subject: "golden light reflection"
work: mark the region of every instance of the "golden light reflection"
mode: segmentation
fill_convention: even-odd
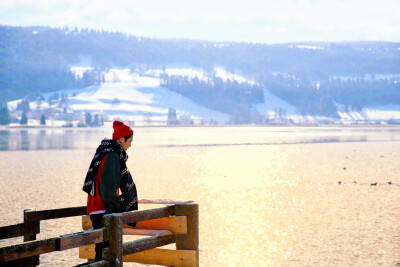
[[[138,144],[129,151],[128,167],[132,172],[140,198],[192,199],[200,204],[200,266],[377,266],[395,266],[400,260],[400,210],[396,203],[400,203],[399,187],[400,183],[400,142],[359,142],[270,145],[150,146],[140,146],[146,133],[151,143],[161,136],[157,131],[165,131],[170,135],[175,135],[179,128],[165,129],[144,129],[134,131]],[[3,225],[21,222],[21,210],[28,208],[44,209],[85,205],[86,200],[81,188],[83,178],[94,151],[83,150],[11,151],[0,153],[0,188],[6,188],[0,196],[0,201],[3,213],[0,221]],[[226,132],[233,129],[215,128],[215,132],[207,136],[210,129],[190,129],[195,135],[182,133],[171,141],[166,137],[159,142],[165,144],[182,142],[186,144],[195,142],[226,143],[243,142],[250,138],[256,142],[270,142],[264,138],[290,138],[291,134],[289,127],[283,137],[274,133],[268,134],[269,128],[243,128],[236,129],[240,133],[227,138]],[[79,221],[58,222],[47,221],[39,238],[80,231]],[[49,254],[44,254],[40,262],[63,264]],[[293,139],[306,131],[296,127],[293,131]],[[77,253],[72,252],[68,259],[77,258]],[[223,139],[218,133],[224,133]],[[371,186],[375,181],[378,186]]]

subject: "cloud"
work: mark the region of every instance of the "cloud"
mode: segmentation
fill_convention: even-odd
[[[85,0],[79,1],[67,0],[38,1],[34,0],[1,0],[0,5],[0,23],[8,25],[25,25],[76,26],[84,28],[92,28],[124,31],[132,34],[156,37],[162,31],[162,36],[196,38],[196,32],[201,32],[205,38],[214,40],[220,39],[222,35],[230,40],[242,40],[268,42],[276,42],[274,35],[264,33],[275,33],[280,36],[281,40],[297,39],[302,36],[307,39],[313,39],[323,38],[331,40],[342,40],[347,38],[370,39],[393,41],[400,41],[400,6],[398,0],[317,0],[252,0],[242,1],[220,0],[205,0],[201,1],[189,0],[116,0],[112,1],[96,0]]]
[[[263,32],[268,33],[283,33],[287,32],[287,29],[282,27],[277,27],[267,26],[263,26],[262,28]]]
[[[127,22],[131,20],[132,19],[129,13],[125,10],[114,10],[116,9],[112,10],[108,16],[106,17],[107,21],[114,22]]]

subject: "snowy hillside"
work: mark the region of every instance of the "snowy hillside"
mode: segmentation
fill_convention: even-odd
[[[72,110],[76,110],[92,112],[103,112],[109,115],[110,119],[114,119],[119,118],[141,124],[145,121],[164,124],[167,120],[168,108],[175,108],[179,117],[188,117],[197,123],[204,119],[208,120],[212,119],[220,122],[224,122],[228,120],[229,116],[220,112],[207,109],[182,96],[172,92],[160,86],[160,79],[156,76],[142,76],[138,73],[133,73],[128,69],[111,69],[105,75],[105,82],[98,86],[88,88],[69,99],[69,106]],[[184,68],[180,74],[188,73]]]
[[[338,112],[340,117],[343,122],[362,121],[400,121],[400,105],[387,105],[385,106],[374,106],[363,108],[360,112],[355,111],[351,112]]]
[[[160,80],[159,78],[160,70],[150,70],[145,73],[141,74],[137,72],[132,73],[130,69],[123,69],[113,68],[104,74],[105,81],[99,85],[88,87],[82,90],[78,90],[74,89],[61,91],[54,93],[67,95],[66,105],[67,109],[75,112],[89,112],[95,114],[100,114],[102,117],[107,116],[108,120],[120,119],[138,125],[165,125],[167,122],[167,117],[169,108],[175,109],[178,117],[183,123],[188,124],[192,122],[198,124],[212,120],[221,123],[226,123],[229,119],[229,115],[213,110],[204,107],[187,98],[160,86]],[[194,69],[184,68],[172,68],[167,70],[167,72],[174,75],[195,76],[201,78],[204,74],[200,71]],[[43,100],[38,107],[37,101],[33,101],[29,103],[32,110],[53,108],[57,109],[60,106],[58,102],[52,106]],[[82,76],[83,72],[88,71],[90,67],[74,66],[70,69],[78,76]],[[8,102],[9,109],[15,110],[17,106],[22,100]],[[47,98],[55,92],[43,95]]]
[[[230,115],[206,108],[183,96],[160,86],[160,75],[164,72],[169,75],[179,75],[204,80],[213,75],[218,77],[225,81],[229,80],[254,84],[255,83],[239,75],[231,73],[220,67],[214,69],[212,74],[205,72],[201,69],[196,69],[186,65],[169,65],[164,70],[158,69],[152,69],[141,72],[123,68],[113,68],[103,73],[104,80],[101,84],[83,89],[74,89],[55,92],[66,96],[65,100],[62,104],[58,102],[34,101],[30,102],[31,109],[37,112],[52,109],[75,114],[75,116],[53,116],[53,125],[60,125],[60,123],[54,124],[54,121],[68,119],[76,123],[84,120],[84,113],[97,114],[106,120],[120,119],[136,125],[165,125],[167,121],[169,108],[175,109],[178,118],[185,124],[193,123],[198,124],[212,121],[224,124],[229,122]],[[297,109],[272,93],[264,88],[264,103],[253,106],[253,111],[272,122],[317,123],[325,122],[337,123],[368,122],[377,121],[400,120],[400,106],[389,106],[369,107],[357,112],[338,112],[339,118],[334,119],[320,116],[303,116],[299,114]],[[86,63],[76,66],[71,66],[71,71],[81,78],[84,72],[92,69],[89,59],[85,59]],[[7,103],[10,109],[15,110],[21,99]],[[44,98],[48,99],[53,93],[44,94]],[[38,124],[38,120],[32,124]]]

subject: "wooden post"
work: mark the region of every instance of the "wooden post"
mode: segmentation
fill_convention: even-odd
[[[181,250],[192,250],[196,251],[197,266],[199,266],[199,208],[198,204],[194,203],[187,204],[179,204],[175,205],[175,216],[187,216],[187,234],[176,234],[176,249]]]
[[[122,266],[123,262],[123,258],[122,227],[122,214],[110,214],[103,217],[103,226],[109,229],[107,231],[108,235],[109,247],[105,252],[103,249],[103,255],[103,259],[108,260],[110,267],[118,267]]]
[[[29,218],[29,212],[33,212],[36,210],[32,209],[25,209],[24,212],[24,221],[27,225],[26,232],[24,233],[23,240],[24,242],[36,240],[36,233],[40,233],[40,221],[30,221]],[[35,256],[33,256],[19,261],[22,263],[22,266],[34,266],[39,265],[39,255]]]

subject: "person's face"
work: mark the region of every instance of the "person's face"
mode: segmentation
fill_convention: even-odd
[[[127,150],[127,149],[131,147],[132,139],[133,141],[133,136],[132,136],[125,141],[125,138],[121,138],[119,139],[119,143],[126,152]]]

